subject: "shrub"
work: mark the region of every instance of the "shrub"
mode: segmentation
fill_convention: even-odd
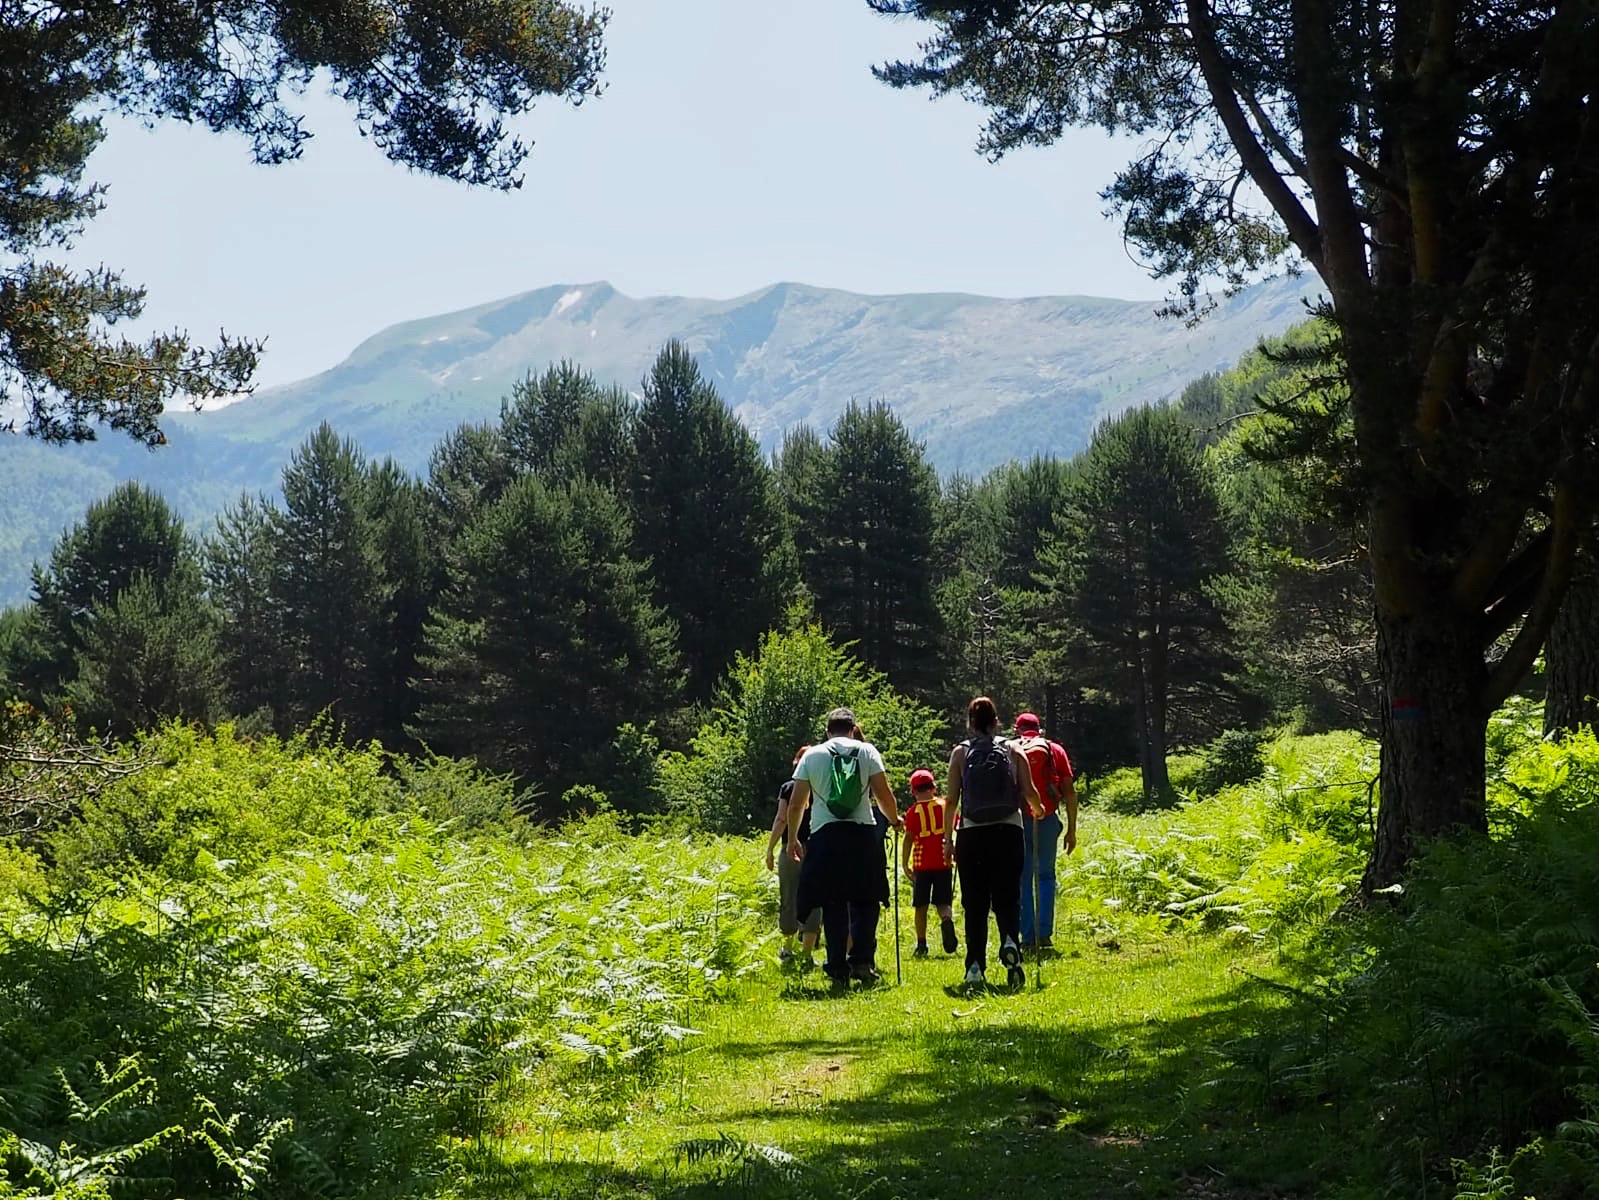
[[[1192,781],[1194,790],[1203,795],[1213,794],[1226,787],[1247,784],[1260,777],[1266,768],[1262,751],[1267,735],[1255,730],[1227,730],[1211,742],[1204,752],[1201,764]]]
[[[60,881],[75,888],[94,875],[137,863],[177,880],[205,874],[201,855],[250,867],[276,852],[316,839],[347,833],[355,822],[395,806],[398,787],[385,773],[385,757],[376,745],[358,749],[317,743],[312,735],[245,743],[226,724],[210,734],[175,723],[138,740],[135,750],[160,765],[119,781],[83,804],[79,819],[55,829],[44,841]]]
[[[786,633],[768,633],[754,658],[739,656],[720,689],[714,714],[692,739],[689,754],[664,754],[660,764],[660,784],[671,806],[688,813],[699,826],[719,831],[746,831],[772,819],[778,785],[789,776],[795,749],[821,739],[824,716],[833,706],[848,705],[855,709],[865,736],[882,752],[891,783],[904,795],[910,771],[942,761],[937,721],[930,709],[893,691],[883,676],[851,658],[814,625]]]

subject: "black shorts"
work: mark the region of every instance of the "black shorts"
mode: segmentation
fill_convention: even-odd
[[[918,870],[914,872],[913,891],[913,907],[924,907],[930,904],[937,906],[947,906],[952,904],[954,892],[952,869],[947,868],[939,870]]]

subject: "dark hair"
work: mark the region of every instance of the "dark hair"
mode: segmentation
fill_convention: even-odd
[[[838,736],[851,736],[856,726],[855,719],[851,718],[830,718],[826,727],[826,732],[829,737]]]
[[[997,710],[993,700],[985,696],[981,696],[972,700],[968,707],[968,719],[970,727],[978,733],[987,733],[993,731],[999,724]]]

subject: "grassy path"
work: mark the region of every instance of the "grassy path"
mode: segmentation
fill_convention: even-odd
[[[1270,1121],[1271,1041],[1260,1034],[1279,999],[1254,976],[1270,969],[1267,957],[1216,939],[1175,937],[1139,947],[1100,946],[1086,933],[1061,937],[1038,982],[1031,960],[1026,990],[969,995],[959,986],[959,957],[910,961],[909,911],[905,911],[905,985],[894,987],[892,930],[885,918],[879,958],[888,982],[837,997],[818,972],[803,976],[772,970],[748,981],[736,999],[690,1015],[700,1032],[656,1083],[607,1116],[553,1130],[532,1113],[509,1136],[502,1166],[474,1177],[466,1191],[475,1196],[657,1197],[674,1196],[977,1198],[995,1196],[1150,1196],[1242,1198],[1317,1191],[1296,1165],[1308,1156],[1300,1140],[1324,1131],[1285,1126],[1303,1116]]]

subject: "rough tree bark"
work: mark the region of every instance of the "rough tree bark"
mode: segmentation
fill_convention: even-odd
[[[1572,580],[1550,633],[1547,648],[1545,734],[1554,736],[1586,726],[1599,729],[1599,561],[1591,540],[1577,556]]]

